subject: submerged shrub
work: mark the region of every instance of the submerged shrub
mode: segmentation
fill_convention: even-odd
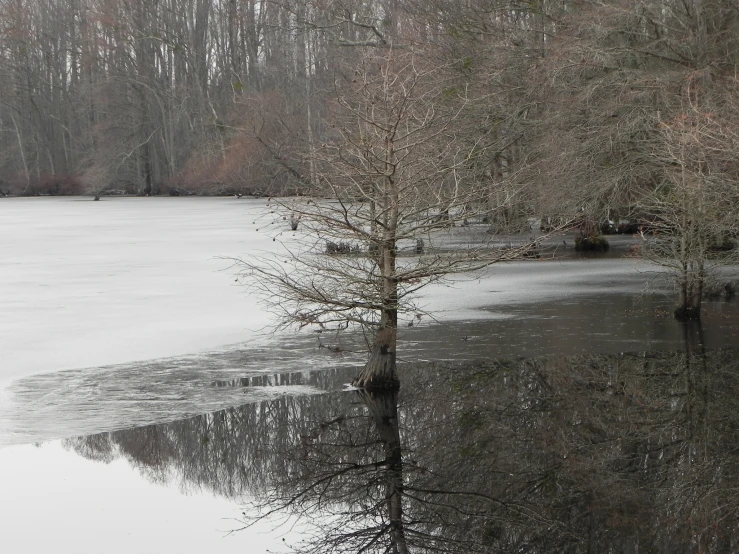
[[[585,237],[580,236],[575,239],[575,250],[579,252],[604,252],[608,250],[610,246],[608,240],[599,234]]]
[[[353,245],[349,242],[343,241],[336,242],[330,241],[326,241],[325,253],[331,255],[338,255],[359,254],[361,251],[361,247]]]

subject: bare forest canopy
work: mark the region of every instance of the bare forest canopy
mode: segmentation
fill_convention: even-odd
[[[585,210],[617,220],[627,209],[661,213],[662,203],[676,193],[692,204],[695,190],[680,190],[680,184],[708,183],[706,194],[728,201],[735,192],[738,107],[736,68],[739,57],[739,13],[734,0],[616,0],[571,2],[499,0],[1,0],[0,5],[0,195],[131,193],[135,194],[314,194],[320,183],[320,148],[340,138],[333,128],[343,116],[341,92],[371,52],[413,52],[419,61],[438,68],[438,96],[452,103],[464,98],[465,108],[445,129],[444,146],[467,153],[466,179],[489,186],[494,203],[508,211],[555,218]]]

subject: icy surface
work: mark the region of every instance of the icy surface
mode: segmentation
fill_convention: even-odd
[[[249,292],[235,283],[230,258],[278,250],[282,240],[290,241],[290,233],[273,225],[265,200],[237,200],[233,198],[106,198],[100,202],[77,198],[15,198],[0,202],[0,315],[0,350],[4,354],[0,375],[0,389],[16,378],[42,372],[106,365],[192,353],[246,341],[263,341],[262,331],[272,321]],[[436,284],[423,291],[419,303],[438,319],[459,320],[494,317],[478,307],[518,301],[530,302],[557,295],[579,292],[582,281],[592,287],[619,280],[614,292],[641,288],[646,278],[634,271],[634,262],[604,260],[586,269],[581,262],[518,262],[493,268],[473,281],[455,283],[451,288]]]
[[[290,240],[290,234],[274,227],[264,200],[237,200],[233,198],[106,198],[100,202],[76,198],[13,198],[0,202],[0,274],[3,280],[0,289],[0,348],[3,353],[0,388],[16,377],[65,369],[106,365],[192,353],[249,340],[262,341],[261,332],[273,319],[260,308],[255,297],[235,283],[229,257],[247,257],[278,249],[281,240]],[[594,287],[614,279],[621,279],[620,289],[645,281],[628,262],[609,260],[587,269],[578,261],[554,262],[519,262],[493,268],[478,280],[454,284],[453,288],[436,285],[424,291],[420,303],[439,319],[456,320],[493,316],[476,308],[503,302],[530,301],[578,290],[579,283],[585,281]]]
[[[232,257],[274,248],[270,236],[257,230],[265,201],[238,201],[228,198],[106,198],[98,203],[87,199],[17,198],[0,202],[0,350],[4,359],[0,371],[0,386],[20,376],[63,369],[113,364],[188,353],[239,342],[258,333],[268,321],[251,295],[234,283],[229,261],[219,257]]]
[[[210,388],[212,380],[267,373],[291,372],[362,363],[360,354],[343,344],[341,357],[326,357],[327,349],[319,350],[317,336],[307,329],[273,336],[265,333],[275,319],[263,310],[249,288],[236,283],[232,260],[279,252],[286,246],[294,248],[303,237],[273,215],[268,201],[227,198],[105,198],[101,203],[81,198],[15,198],[0,201],[0,353],[0,445],[48,439],[157,422],[258,399],[265,394],[287,394],[287,390],[265,392]],[[522,317],[511,306],[540,303],[548,299],[629,293],[642,291],[653,267],[624,259],[571,260],[543,259],[500,264],[478,274],[433,285],[421,291],[417,303],[432,316],[418,320],[410,313],[400,324],[426,328],[435,321],[503,321]],[[422,358],[456,355],[434,349],[428,335],[413,338],[403,351]],[[481,230],[450,229],[458,242],[463,234]],[[336,340],[324,335],[324,344]]]
[[[607,295],[647,291],[649,287],[664,287],[660,269],[651,264],[633,259],[562,260],[548,259],[520,261],[497,264],[474,275],[454,276],[442,283],[430,285],[419,292],[419,305],[439,320],[460,320],[487,319],[493,317],[497,306],[540,302],[554,298],[567,298],[597,293]]]
[[[348,372],[345,380],[350,381],[359,363],[359,357],[349,352],[337,356],[317,347],[315,337],[306,336],[293,341],[281,340],[279,345],[236,348],[185,356],[91,368],[86,368],[33,375],[16,381],[9,387],[10,397],[0,408],[0,446],[43,441],[167,422],[229,407],[268,400],[285,395],[303,395],[323,393],[327,387],[321,386],[320,375],[332,369],[341,368]]]

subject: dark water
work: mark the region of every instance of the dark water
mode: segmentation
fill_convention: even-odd
[[[337,387],[350,382],[366,358],[362,336],[323,334],[306,333],[287,337],[275,337],[269,344],[256,346],[246,345],[204,354],[43,374],[18,380],[11,386],[12,401],[0,404],[0,445],[30,443],[164,422],[281,395],[318,394],[327,388],[318,376],[324,370],[340,370],[345,379]],[[400,330],[399,359],[404,362],[489,359],[652,350],[672,350],[683,347],[683,327],[671,317],[672,299],[664,296],[604,293],[567,296],[544,302],[495,306],[497,319],[421,325]],[[739,344],[739,303],[713,302],[704,305],[703,338],[706,347],[710,349]],[[341,350],[337,354],[319,344]]]
[[[502,552],[727,553],[739,551],[739,352],[730,349],[706,350],[700,330],[686,328],[682,349],[599,355],[552,356],[511,361],[413,363],[404,366],[401,393],[373,394],[347,391],[307,396],[288,395],[168,423],[68,439],[64,445],[85,458],[108,462],[123,457],[153,483],[176,483],[183,490],[202,490],[231,499],[252,498],[241,520],[247,526],[260,514],[279,513],[296,516],[311,529],[295,547],[300,552],[425,552],[474,553]],[[323,387],[335,390],[346,377],[340,370],[322,373]]]

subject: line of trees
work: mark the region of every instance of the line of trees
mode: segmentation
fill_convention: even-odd
[[[79,186],[94,193],[111,187],[142,194],[190,191],[288,193],[309,189],[316,179],[315,149],[331,134],[330,102],[337,74],[350,72],[366,58],[366,49],[419,48],[441,66],[452,64],[469,88],[488,101],[477,106],[475,131],[483,146],[495,146],[488,157],[475,159],[479,170],[491,183],[505,180],[527,155],[524,138],[532,116],[540,112],[525,94],[527,72],[544,54],[556,27],[547,12],[555,7],[484,0],[469,2],[394,0],[36,0],[7,0],[0,3],[0,176],[4,193],[22,194],[79,192]],[[514,187],[493,192],[511,212],[524,204]]]
[[[365,64],[367,49],[423,49],[426,59],[452,68],[472,96],[482,100],[459,125],[467,127],[464,137],[486,147],[473,158],[480,178],[496,184],[515,174],[538,187],[522,195],[513,181],[490,192],[509,211],[531,208],[545,198],[550,212],[585,210],[593,217],[635,206],[682,167],[696,179],[736,180],[731,158],[735,140],[739,14],[732,0],[673,0],[581,2],[575,6],[551,1],[470,0],[466,2],[398,0],[4,0],[0,5],[0,176],[4,193],[64,192],[79,183],[87,188],[116,187],[143,194],[197,190],[284,193],[309,189],[316,181],[316,147],[332,135],[330,112],[336,78]],[[701,144],[705,160],[690,159],[675,146],[708,119],[715,127]]]
[[[144,195],[202,188],[216,192],[228,189],[284,190],[302,170],[292,155],[307,131],[309,106],[315,103],[309,82],[326,69],[326,60],[313,53],[312,35],[297,30],[297,14],[276,2],[264,0],[229,1],[201,0],[11,0],[0,3],[0,174],[5,194],[72,193],[92,189],[117,188]]]

